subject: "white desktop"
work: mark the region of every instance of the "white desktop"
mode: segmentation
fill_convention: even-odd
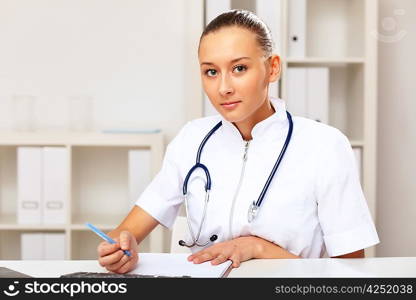
[[[358,278],[363,277],[416,277],[416,257],[380,257],[378,258],[349,259],[341,258],[337,259],[333,258],[307,259],[257,259],[244,262],[237,268],[232,269],[227,276],[228,278],[243,277],[304,277],[308,278],[315,277],[354,277]],[[14,261],[0,260],[0,267],[6,267],[33,277],[60,277],[61,275],[78,272],[107,272],[104,268],[100,266],[96,260],[69,260],[57,261],[51,260],[47,261],[43,260],[16,260]],[[212,274],[205,277],[217,277]],[[146,256],[143,253],[138,255]],[[165,256],[168,254],[161,254]]]

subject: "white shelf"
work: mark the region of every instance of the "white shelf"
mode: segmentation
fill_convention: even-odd
[[[359,147],[363,148],[364,146],[364,142],[359,140],[350,140],[351,145],[353,148],[358,147]]]
[[[282,60],[287,62],[290,66],[298,66],[296,65],[305,66],[344,66],[350,64],[363,64],[365,63],[365,59],[361,57],[346,57],[342,58],[320,57],[309,57],[307,58],[288,58],[286,59],[282,58]]]
[[[0,259],[19,259],[20,251],[20,233],[25,232],[64,232],[66,240],[66,259],[82,259],[93,258],[96,253],[96,248],[100,240],[86,227],[85,223],[89,222],[106,232],[115,229],[127,215],[133,205],[128,198],[128,151],[132,149],[150,149],[151,178],[155,176],[161,166],[164,150],[163,133],[136,134],[128,133],[113,134],[101,133],[41,132],[0,132],[0,241],[10,241],[10,247],[0,246]],[[68,177],[67,214],[63,224],[18,224],[16,215],[17,207],[17,157],[16,153],[19,146],[32,146],[36,147],[51,146],[65,147],[68,151]],[[153,251],[160,252],[162,247],[151,249],[150,245],[155,246],[160,244],[161,234],[157,231],[147,238],[143,247],[149,252]],[[15,248],[16,253],[10,252],[11,247]]]
[[[0,215],[0,230],[5,230],[28,231],[62,231],[66,229],[66,224],[18,224],[17,222],[17,218],[15,214],[2,214],[4,215]]]
[[[0,132],[0,145],[7,146],[37,146],[41,145],[60,146],[66,145],[79,146],[120,146],[149,147],[159,143],[162,138],[162,133],[148,134],[117,134],[95,133],[73,133],[65,131],[61,132]]]
[[[70,229],[73,230],[83,231],[84,230],[89,231],[90,229],[86,227],[85,223],[87,222],[90,223],[104,231],[113,229],[125,218],[127,214],[113,215],[107,214],[97,215],[87,214],[82,215],[78,215],[74,216],[72,221],[70,225]]]

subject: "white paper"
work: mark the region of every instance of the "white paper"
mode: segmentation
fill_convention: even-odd
[[[195,264],[187,260],[187,257],[191,254],[181,253],[139,253],[139,261],[137,267],[129,274],[153,275],[168,276],[173,277],[180,276],[200,277],[219,278],[223,276],[223,275],[231,265],[232,261],[229,260],[219,265],[211,265],[210,261],[199,264]]]

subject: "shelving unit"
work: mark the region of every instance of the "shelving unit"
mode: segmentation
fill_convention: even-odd
[[[26,133],[2,132],[0,136],[0,259],[20,259],[20,234],[26,232],[57,232],[65,234],[66,259],[96,259],[96,247],[101,240],[85,226],[85,222],[91,222],[105,232],[112,230],[124,219],[132,205],[128,195],[128,150],[137,149],[149,149],[151,153],[151,177],[155,176],[161,166],[164,150],[163,135],[159,133],[153,134],[128,134],[72,133],[67,132],[57,133]],[[56,146],[65,147],[68,151],[68,171],[67,216],[64,224],[58,225],[32,224],[18,224],[16,215],[17,207],[17,161],[16,154],[18,146]],[[161,229],[157,229],[142,243],[141,248],[147,252],[162,252],[164,248]]]
[[[305,66],[318,66],[329,67],[330,77],[330,83],[329,124],[341,130],[349,138],[353,148],[360,147],[362,152],[362,186],[374,223],[376,218],[376,154],[377,78],[377,40],[372,36],[371,32],[377,32],[377,20],[378,4],[376,0],[307,0],[307,27],[306,58],[294,58],[288,57],[287,46],[288,37],[287,32],[287,18],[288,0],[282,2],[284,15],[281,19],[286,23],[281,27],[285,28],[283,35],[283,51],[282,56],[283,66],[281,98],[286,99],[285,71],[288,67]],[[376,256],[375,247],[366,249],[366,256],[371,257]]]
[[[96,255],[96,247],[100,240],[84,226],[84,222],[89,221],[104,231],[110,231],[121,222],[130,208],[127,193],[127,149],[150,148],[152,153],[152,169],[153,177],[159,170],[163,159],[164,147],[162,134],[110,134],[88,133],[79,134],[66,132],[58,133],[4,133],[0,134],[0,259],[20,259],[20,234],[24,232],[58,232],[66,234],[66,259],[94,259]],[[347,135],[353,147],[360,147],[362,151],[362,187],[375,222],[376,193],[377,53],[377,39],[372,36],[372,32],[377,32],[377,8],[378,4],[376,0],[307,0],[307,39],[305,57],[288,57],[288,5],[290,0],[275,0],[281,4],[276,11],[275,22],[271,28],[279,28],[277,44],[282,61],[282,75],[276,95],[285,100],[287,96],[286,77],[288,67],[307,67],[318,66],[329,67],[330,73],[330,113],[329,124],[338,128]],[[18,146],[63,146],[68,150],[69,165],[67,202],[69,203],[65,223],[61,225],[23,225],[17,223],[16,212],[17,201],[16,188],[16,150]],[[167,231],[160,226],[141,244],[141,252],[166,252],[169,248]],[[203,31],[199,16],[206,13],[196,0],[188,6],[196,25],[184,29],[193,37]],[[193,97],[186,97],[188,118],[203,117],[204,97],[201,92],[200,102]],[[222,0],[233,8],[256,9],[255,1],[241,0]],[[193,66],[187,74],[189,80],[194,81],[200,76],[198,66]],[[366,251],[367,257],[375,256],[375,249],[371,248]],[[192,39],[193,52],[197,48]],[[192,49],[189,44],[185,51]],[[194,84],[186,93],[195,88]],[[119,201],[114,206],[113,201]]]
[[[259,17],[266,21],[271,30],[279,30],[273,35],[278,37],[275,43],[282,61],[282,73],[277,94],[270,94],[287,101],[287,71],[289,67],[329,67],[329,124],[339,129],[348,137],[353,148],[361,148],[362,158],[362,186],[374,223],[376,218],[376,157],[377,85],[377,39],[373,37],[372,33],[377,32],[378,4],[376,0],[306,0],[306,32],[305,55],[301,57],[289,57],[289,0],[279,0],[267,4],[276,12],[274,18],[266,8],[261,10],[267,12],[267,16],[263,16],[258,12]],[[256,12],[256,1],[234,0],[219,0],[221,4],[216,1],[206,0],[211,16],[216,9],[218,14],[227,9],[244,9]],[[207,99],[202,99],[203,105],[207,107],[205,115],[213,114]],[[375,247],[366,249],[366,256],[371,257],[375,256]]]

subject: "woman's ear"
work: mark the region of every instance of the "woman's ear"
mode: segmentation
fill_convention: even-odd
[[[279,56],[277,55],[272,55],[269,59],[270,69],[270,73],[269,82],[274,82],[278,80],[279,80],[281,73],[281,61]]]

